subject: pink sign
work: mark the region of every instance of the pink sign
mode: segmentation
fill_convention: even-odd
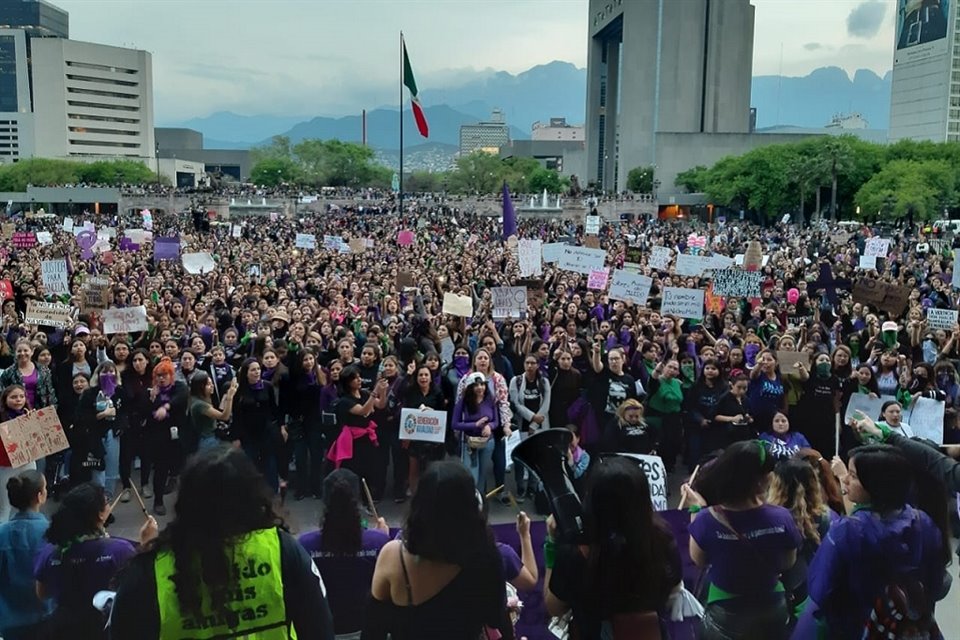
[[[15,247],[20,248],[31,248],[37,245],[37,239],[35,233],[31,232],[15,232],[12,237],[12,242]]]
[[[398,233],[397,240],[398,244],[402,246],[408,246],[413,244],[415,237],[414,233],[409,230],[403,230]]]
[[[605,268],[601,270],[595,270],[591,271],[588,277],[588,289],[597,290],[603,290],[606,288],[609,276],[609,270]]]

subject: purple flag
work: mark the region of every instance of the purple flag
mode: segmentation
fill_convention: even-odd
[[[511,236],[517,236],[517,225],[516,216],[507,183],[504,181],[502,194],[503,200],[503,240],[507,239]]]
[[[175,260],[179,259],[180,251],[180,245],[179,236],[173,237],[159,237],[154,239],[154,263],[164,260]]]

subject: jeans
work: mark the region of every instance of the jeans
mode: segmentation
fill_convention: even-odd
[[[264,476],[266,481],[276,494],[279,490],[279,481],[277,463],[277,454],[276,447],[273,441],[274,437],[268,426],[260,436],[247,438],[242,441],[242,447],[247,456],[253,461]],[[205,439],[200,440],[200,451],[206,450]],[[213,436],[214,447],[220,444]]]
[[[220,446],[221,442],[212,434],[199,437],[197,452],[203,452]]]
[[[492,436],[482,449],[471,449],[467,444],[466,436],[464,437],[461,452],[461,458],[463,463],[471,473],[475,481],[476,487],[481,494],[485,494],[486,490],[485,478],[490,468],[493,464],[496,441]]]
[[[14,477],[27,470],[36,470],[37,466],[34,461],[15,468],[7,467],[0,467],[0,485],[3,489],[0,493],[0,523],[4,523],[9,519],[11,512],[11,507],[7,493],[6,486],[9,479]]]
[[[120,437],[119,473],[121,482],[124,488],[129,488],[134,459],[140,457],[140,488],[145,487],[149,485],[152,462],[151,452],[142,426],[126,430]]]
[[[502,437],[493,439],[495,440],[492,459],[492,463],[494,476],[494,487],[505,485],[506,461],[505,453],[506,447],[506,438]]]
[[[105,469],[102,471],[94,471],[92,481],[96,484],[103,487],[108,496],[112,495],[115,488],[120,480],[120,473],[119,456],[120,446],[119,439],[115,438],[112,429],[107,431],[103,439],[105,451]]]

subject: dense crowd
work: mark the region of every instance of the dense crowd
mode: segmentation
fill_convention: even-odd
[[[188,215],[156,214],[152,237],[178,236],[181,254],[210,253],[215,270],[191,275],[178,260],[155,260],[152,240],[121,248],[114,238],[89,260],[58,220],[15,220],[18,231],[50,231],[52,244],[3,249],[0,281],[9,281],[0,346],[0,423],[54,407],[69,439],[70,449],[15,468],[0,449],[0,523],[0,570],[0,631],[5,639],[102,636],[103,615],[90,604],[99,590],[116,589],[111,628],[116,638],[236,636],[326,638],[360,632],[367,638],[514,637],[508,603],[539,589],[555,627],[581,638],[621,637],[625,626],[654,637],[687,618],[704,638],[906,637],[904,629],[936,635],[933,608],[949,589],[950,535],[945,488],[960,488],[956,463],[914,436],[906,415],[925,401],[942,404],[942,443],[958,442],[960,327],[928,324],[929,310],[956,310],[951,242],[925,228],[879,229],[648,221],[604,222],[596,238],[586,236],[583,221],[525,220],[518,237],[604,248],[607,267],[633,269],[653,280],[645,305],[612,299],[606,287],[588,289],[588,276],[544,261],[541,275],[521,277],[516,243],[504,240],[498,219],[474,217],[422,198],[400,216],[347,205],[321,215],[197,231]],[[571,532],[550,517],[542,550],[534,552],[529,518],[517,516],[518,546],[495,542],[487,520],[487,497],[550,515],[554,496],[539,474],[507,454],[520,442],[552,430],[564,430],[564,467],[582,502],[582,531]],[[683,254],[734,256],[762,253],[760,289],[746,298],[712,296],[710,272],[679,276],[674,258]],[[678,549],[675,535],[654,510],[647,476],[635,462],[611,452],[659,456],[668,473],[692,476],[682,489],[690,549]],[[138,542],[111,538],[105,533],[114,501],[143,500],[160,517],[176,491],[175,517],[162,529],[148,516]],[[108,308],[146,307],[147,330],[106,334],[102,309],[88,306],[83,287],[93,278],[109,278]],[[291,538],[274,508],[288,498],[323,500],[321,530]],[[442,443],[401,439],[402,410],[445,412],[447,428]],[[706,308],[688,319],[660,312],[667,287],[707,290]],[[76,308],[68,327],[33,326],[25,322],[28,303],[62,300]],[[529,304],[519,317],[500,317],[493,308],[492,287],[527,286]],[[68,256],[70,295],[48,295],[43,288],[41,261]],[[903,304],[866,303],[854,285],[863,280],[909,288]],[[381,500],[411,501],[401,533],[392,533],[373,510]],[[88,216],[98,229],[141,229],[141,217]],[[872,269],[858,262],[873,236],[891,241]],[[472,311],[459,316],[443,312],[448,292],[469,298]],[[877,414],[848,413],[847,406],[865,399],[883,401]],[[702,568],[703,580],[684,583],[683,555]],[[650,267],[654,247],[672,249],[666,267]],[[42,512],[49,492],[60,504],[49,522]],[[297,234],[314,234],[315,250],[297,242]],[[412,245],[398,242],[400,231],[412,231]],[[548,619],[531,621],[543,633]]]

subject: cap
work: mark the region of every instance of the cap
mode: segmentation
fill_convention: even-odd
[[[90,332],[89,328],[83,325],[78,325],[74,330],[74,336],[81,335],[89,334]]]
[[[894,331],[894,332],[898,331],[898,326],[896,322],[892,321],[887,321],[883,323],[881,328],[883,332],[890,331]]]
[[[479,372],[475,372],[468,375],[466,379],[466,385],[471,386],[477,384],[485,384],[486,380],[485,376]]]

